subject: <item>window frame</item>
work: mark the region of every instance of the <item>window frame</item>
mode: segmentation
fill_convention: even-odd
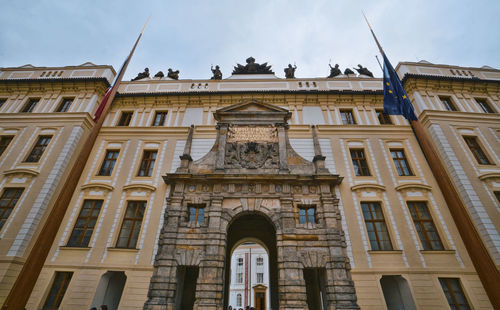
[[[112,175],[114,171],[114,167],[115,167],[117,162],[120,155],[120,149],[116,149],[112,148],[113,149],[106,149],[106,151],[102,160],[102,162],[98,171],[97,172],[96,176],[108,177]],[[116,152],[117,153],[116,158],[108,158],[108,154],[112,152]],[[105,170],[104,166],[107,161],[113,162]]]
[[[464,135],[462,137],[464,141],[470,152],[476,160],[477,164],[482,165],[494,165],[494,164],[488,155],[484,150],[484,149],[481,144],[482,144],[477,136]],[[481,162],[484,158],[485,162]],[[476,145],[471,145],[471,144],[475,144]]]
[[[380,125],[394,125],[392,119],[389,114],[383,113],[383,109],[376,109],[375,112]]]
[[[450,96],[438,96],[439,99],[442,105],[446,111],[452,111],[450,112],[459,111],[459,109],[458,108]]]
[[[423,201],[417,200],[415,201],[406,201],[406,204],[415,229],[419,238],[421,246],[424,251],[442,251],[446,249],[437,226],[436,225],[434,220],[434,216],[429,208],[427,201]],[[437,241],[439,241],[440,247],[434,249],[433,240],[429,236],[429,232],[427,227],[423,223],[431,223],[437,237]],[[428,219],[422,218],[420,211],[416,206],[419,204],[422,204],[427,212],[429,217]],[[412,209],[411,205],[415,206],[416,213],[418,214],[418,219],[415,219],[413,215]],[[425,244],[422,238],[422,236],[425,236]],[[416,225],[418,221],[419,225]]]
[[[64,98],[63,98],[55,111],[57,113],[63,113],[68,112],[69,108],[70,108],[74,101],[74,98],[70,97],[66,97]],[[67,106],[66,104],[69,100],[70,102]]]
[[[495,112],[496,114],[495,109],[493,109],[491,104],[490,104],[486,98],[474,98],[474,99],[479,106],[481,110],[485,113],[490,114],[494,114]]]
[[[407,156],[406,155],[406,151],[404,147],[400,147],[396,148],[389,148],[389,152],[393,161],[394,168],[395,168],[398,175],[398,176],[402,177],[415,176],[415,173],[414,173]],[[394,158],[393,152],[401,152],[403,156],[404,157],[400,157]],[[404,162],[408,171],[408,173],[406,173],[403,168],[399,163]],[[395,164],[397,160],[398,164]],[[399,172],[405,172],[402,174]]]
[[[68,271],[56,271],[49,290],[47,295],[43,304],[42,310],[47,309],[59,309],[60,306],[71,281],[74,272]],[[58,275],[62,275],[63,277],[62,281],[63,285],[58,285],[58,287],[55,298],[55,304],[50,305],[48,304],[50,296],[53,295],[53,290],[57,288],[56,284],[58,280]]]
[[[22,196],[25,188],[23,187],[5,187],[2,191],[0,198],[0,231],[2,230],[5,224],[9,218]],[[5,197],[6,192],[11,190],[15,192],[9,197]],[[7,205],[3,206],[3,200],[8,200]],[[13,200],[15,202],[12,204]],[[7,216],[4,215],[7,214]]]
[[[460,280],[460,278],[438,277],[438,280],[441,286],[442,290],[443,293],[447,302],[451,309],[450,299],[449,301],[445,290],[444,283],[446,286],[446,288],[449,293],[453,303],[453,306],[457,309],[464,309],[463,304],[458,303],[457,299],[455,295],[456,292],[452,289],[450,282],[454,281],[457,286],[460,290],[460,293],[465,301],[468,308],[468,309],[472,309],[472,308],[466,294],[462,284]]]
[[[143,154],[141,160],[139,164],[139,168],[137,173],[137,177],[151,177],[153,174],[155,167],[156,160],[158,155],[158,150],[156,150],[150,149],[152,150],[145,149],[147,150],[143,150]],[[154,154],[154,158],[148,157],[150,158],[146,158],[146,154]]]
[[[385,219],[385,216],[382,204],[380,201],[361,201],[360,204],[367,233],[369,242],[370,242],[370,247],[372,251],[393,251],[394,248],[389,228]],[[389,240],[384,240],[378,236],[384,232],[377,227],[376,223],[382,223],[386,234]],[[372,240],[370,237],[368,223],[372,224],[373,231],[377,240]],[[364,205],[367,205],[370,216],[369,220],[365,215],[366,213],[364,209]],[[381,218],[374,218],[378,215],[376,211],[380,211]],[[372,210],[371,206],[376,206],[374,207],[379,210]],[[376,246],[374,246],[374,242],[376,242]]]
[[[52,141],[53,135],[39,135],[35,143],[32,147],[31,150],[24,160],[23,162],[28,163],[39,163],[45,153],[46,150]],[[48,141],[45,145],[40,143],[43,139],[47,139],[48,137]],[[38,150],[41,149],[41,151]]]
[[[206,218],[205,213],[206,204],[188,204],[188,222],[193,223],[195,223],[204,224]],[[194,218],[192,221],[192,210],[190,209],[196,209],[195,212]],[[201,218],[200,215],[200,210],[203,209],[203,212],[201,212]]]
[[[357,124],[356,122],[356,118],[355,118],[353,109],[339,109],[339,111],[343,125],[353,125]],[[345,113],[347,113],[351,116],[349,118],[348,115]]]
[[[13,135],[0,135],[0,158],[7,149],[12,142],[15,136]],[[4,139],[11,139],[5,145],[4,140]]]
[[[155,111],[155,113],[151,126],[154,127],[160,127],[165,126],[165,123],[167,119],[168,111]],[[158,124],[156,124],[156,121],[158,116],[160,116],[160,118],[161,122]]]
[[[85,199],[81,207],[80,206],[80,211],[74,223],[73,228],[66,243],[66,247],[85,248],[89,245],[92,238],[93,233],[96,226],[104,203],[104,199]],[[90,203],[91,207],[89,208],[88,215],[81,218],[85,219],[85,224],[80,233],[79,240],[74,243],[71,243],[72,238],[79,220],[86,205],[86,203]],[[91,228],[92,232],[89,237],[85,245],[85,235],[89,227],[89,223],[93,220],[95,220],[94,226]],[[98,205],[99,210],[96,216],[92,215],[94,210],[96,209],[96,205]]]
[[[8,101],[8,98],[0,98],[0,108],[2,108],[4,104]]]
[[[121,127],[129,127],[134,114],[134,111],[122,111],[119,119],[116,126]]]
[[[298,204],[297,206],[298,224],[304,225],[311,224],[316,224],[317,222],[317,214],[316,205],[312,204],[311,205],[303,204]],[[309,210],[313,210],[312,218],[312,222],[310,219],[311,219],[311,215],[309,214]],[[305,221],[303,222],[300,220],[305,217]],[[301,211],[303,211],[305,215],[301,215]]]
[[[29,98],[20,111],[20,113],[33,113],[33,111],[40,101],[40,98]]]
[[[365,152],[364,148],[349,148],[349,152],[351,157],[351,161],[353,168],[355,177],[356,176],[372,176],[371,173],[368,162]],[[361,152],[362,156],[361,157],[355,156],[357,157],[353,157],[353,152]],[[358,170],[355,168],[358,167]],[[363,163],[364,161],[364,165],[363,167]],[[356,162],[357,164],[354,163]]]
[[[143,200],[128,200],[126,208],[122,219],[115,246],[116,248],[129,249],[137,249],[137,243],[141,234],[142,226],[147,208],[147,201]],[[126,220],[127,221],[133,222],[128,234],[126,245],[120,245],[121,236],[123,231]],[[128,210],[130,206],[135,204],[136,206],[133,217],[127,217]],[[142,217],[137,217],[137,215],[142,207]],[[138,233],[134,241],[134,237],[133,239],[135,233]],[[136,230],[138,224],[138,231],[134,231]]]

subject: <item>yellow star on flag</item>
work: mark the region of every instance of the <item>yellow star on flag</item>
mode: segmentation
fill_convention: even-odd
[[[407,98],[404,94],[403,97],[403,99],[406,99]]]
[[[389,93],[393,93],[392,90],[389,90]]]

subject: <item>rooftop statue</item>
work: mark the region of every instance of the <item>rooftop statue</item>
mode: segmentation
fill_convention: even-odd
[[[287,68],[284,68],[285,76],[287,79],[291,79],[295,78],[295,76],[294,74],[297,67],[295,64],[292,68],[292,66],[290,63]]]
[[[213,77],[212,75],[211,79],[216,80],[221,80],[222,78],[222,73],[219,66],[217,65],[216,64],[215,69],[211,66],[211,70],[213,74]]]
[[[262,64],[255,63],[255,59],[252,57],[250,57],[246,59],[247,64],[244,66],[240,64],[238,64],[234,68],[232,74],[273,74],[275,73],[271,70],[271,66],[267,66],[267,62]]]
[[[156,78],[163,78],[164,77],[164,73],[161,71],[160,71],[153,76]]]
[[[350,74],[354,75],[355,74],[351,69],[347,68],[346,68],[344,72],[345,75],[349,75]]]
[[[326,78],[332,78],[342,74],[341,70],[339,69],[339,65],[337,64],[335,64],[335,67],[332,67],[329,63],[330,69],[330,75]]]
[[[149,70],[150,69],[146,67],[144,70],[144,72],[138,73],[138,75],[130,81],[133,81],[140,80],[144,78],[148,78],[150,75]]]
[[[370,71],[365,67],[364,67],[360,64],[358,64],[358,68],[353,68],[361,75],[365,75],[371,77],[373,77],[373,73]]]
[[[178,80],[179,78],[179,70],[174,71],[170,68],[169,67],[167,77],[171,78],[175,80]]]

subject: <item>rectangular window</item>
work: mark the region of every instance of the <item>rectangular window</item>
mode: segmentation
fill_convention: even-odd
[[[61,103],[57,109],[56,112],[67,112],[69,109],[73,101],[73,99],[69,98],[64,98]]]
[[[104,160],[99,171],[98,176],[111,176],[114,167],[117,160],[119,154],[119,150],[107,150],[106,153]]]
[[[451,98],[447,97],[439,97],[439,98],[446,110],[451,111],[457,111],[457,109],[453,103],[452,102]]]
[[[147,201],[128,201],[127,208],[124,219],[123,220],[116,247],[123,248],[136,248],[137,242],[141,227],[145,210],[146,205]]]
[[[487,102],[486,99],[479,98],[475,98],[476,101],[481,108],[485,113],[495,113],[495,112]]]
[[[154,118],[152,126],[164,126],[165,120],[166,120],[167,112],[165,111],[157,111]]]
[[[59,308],[68,286],[72,277],[73,272],[56,272],[55,277],[48,295],[43,307],[42,310],[50,310]]]
[[[444,248],[437,231],[426,203],[424,202],[407,202],[411,215],[420,239],[424,250],[443,250]]]
[[[298,206],[299,210],[299,224],[311,223],[315,223],[315,206],[305,205],[300,205]]]
[[[26,113],[31,113],[33,111],[39,100],[40,99],[29,99],[27,103],[21,111],[21,112]]]
[[[472,153],[479,164],[484,165],[490,165],[492,164],[480,146],[477,140],[477,137],[469,136],[465,136],[463,137],[467,145]]]
[[[25,162],[38,162],[42,156],[46,148],[50,142],[52,137],[53,136],[39,136],[39,137],[35,145],[30,153],[26,159]]]
[[[383,110],[376,110],[378,120],[381,125],[391,125],[393,124],[389,114],[383,113]]]
[[[405,153],[403,149],[390,149],[390,152],[394,162],[397,171],[399,176],[412,176],[414,175],[407,160],[405,156]]]
[[[2,155],[7,148],[11,142],[14,136],[1,136],[0,139],[0,156]]]
[[[199,205],[189,205],[189,222],[196,222],[203,223],[204,221],[204,217],[205,205],[203,204]]]
[[[5,188],[0,198],[0,230],[1,230],[11,213],[18,201],[23,192],[24,188]]]
[[[466,310],[470,309],[470,307],[461,286],[459,279],[455,278],[439,278],[440,283],[449,305],[453,309],[462,310]]]
[[[238,272],[236,275],[236,282],[239,283],[243,283],[243,274],[242,272]]]
[[[142,176],[149,177],[152,175],[157,154],[157,150],[145,150],[143,154],[142,160],[140,166],[138,174],[138,176]]]
[[[263,283],[264,281],[264,276],[263,278],[264,274],[262,273],[258,273],[256,274],[257,282],[258,283]]]
[[[3,106],[6,101],[6,99],[0,99],[0,108]]]
[[[350,109],[341,109],[340,112],[343,124],[345,125],[352,124],[356,124],[353,114],[353,111]]]
[[[85,200],[82,207],[68,242],[67,245],[69,247],[87,247],[89,243],[91,237],[100,212],[102,206],[103,200],[92,200],[88,199],[90,200]]]
[[[122,112],[120,119],[118,123],[118,126],[129,126],[130,122],[132,118],[133,112]]]
[[[393,250],[389,235],[382,210],[381,206],[379,202],[361,202],[362,210],[372,250]]]
[[[350,152],[355,174],[357,176],[371,176],[368,166],[363,149],[351,149]]]

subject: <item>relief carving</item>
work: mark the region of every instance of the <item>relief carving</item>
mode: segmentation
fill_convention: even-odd
[[[235,142],[231,143],[226,143],[225,164],[225,168],[244,168],[248,169],[267,168],[279,168],[279,148],[278,143],[269,143],[265,142],[261,143],[253,142]]]

